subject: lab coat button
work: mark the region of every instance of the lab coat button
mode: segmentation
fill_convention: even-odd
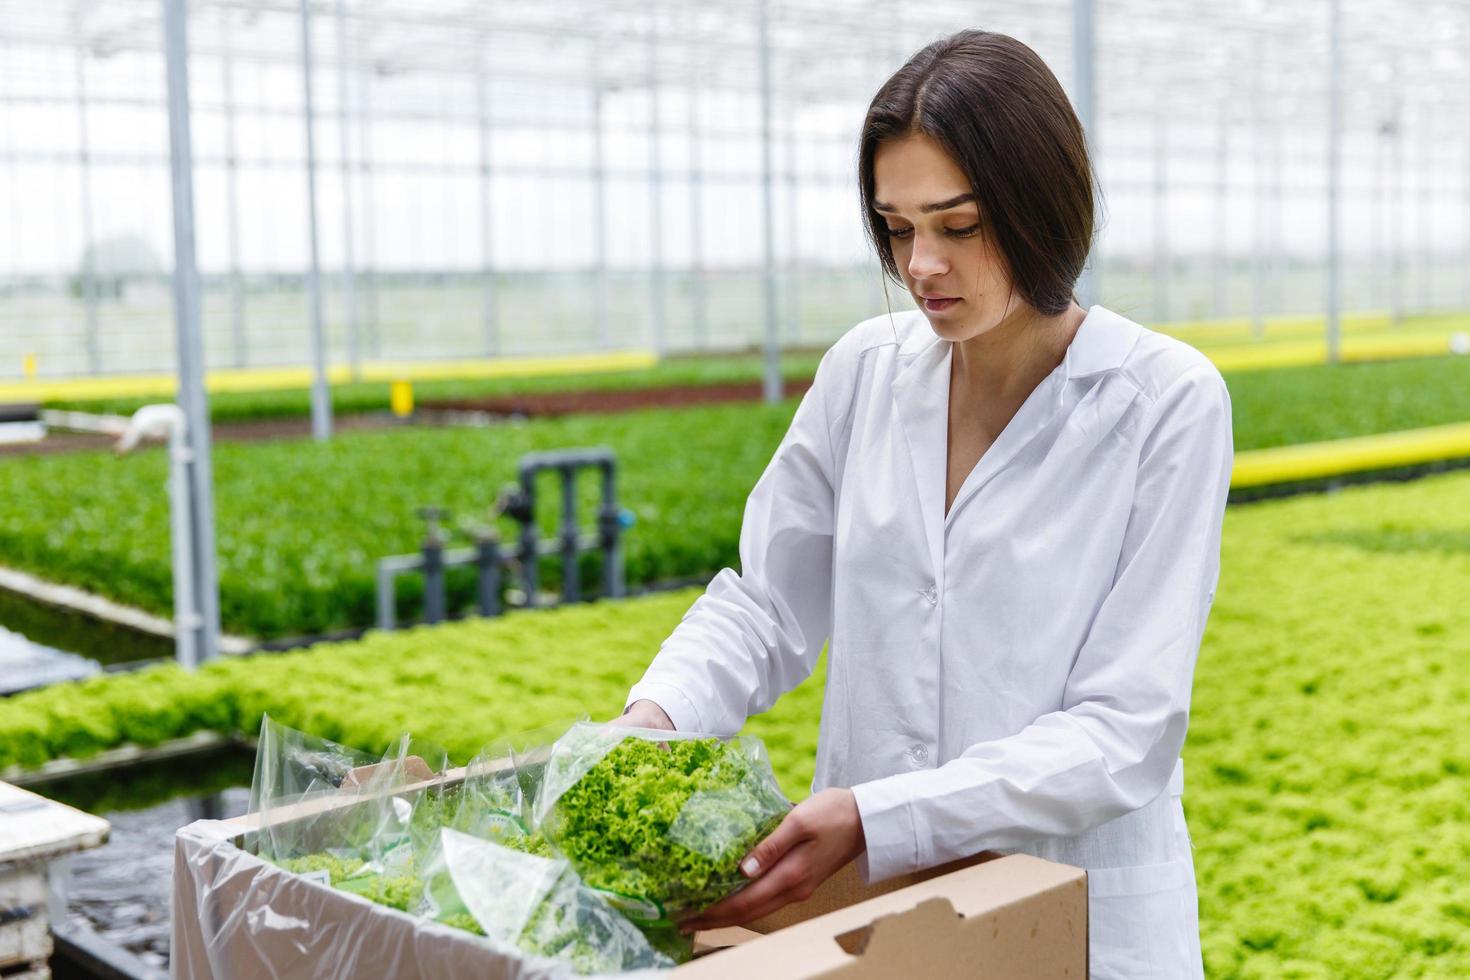
[[[912,763],[916,766],[922,766],[927,762],[928,756],[928,751],[926,746],[922,744],[915,744],[910,749],[908,754]]]
[[[931,584],[924,589],[922,593],[925,599],[932,605],[937,605],[937,591],[934,585]]]

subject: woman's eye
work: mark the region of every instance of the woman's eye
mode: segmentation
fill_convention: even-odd
[[[970,237],[979,231],[981,224],[977,223],[968,227],[962,228],[944,228],[945,235],[958,238]],[[885,231],[890,238],[907,239],[913,235],[913,227],[897,228],[885,227]]]

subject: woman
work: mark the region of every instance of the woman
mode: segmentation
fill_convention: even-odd
[[[1034,52],[1008,36],[970,30],[928,45],[879,89],[864,122],[859,165],[863,214],[888,276],[902,281],[921,309],[861,322],[826,353],[783,441],[748,499],[740,538],[741,572],[725,568],[686,615],[630,694],[623,724],[731,734],[808,675],[831,637],[813,791],[742,865],[753,882],[685,925],[702,928],[746,922],[803,897],[851,859],[869,882],[990,849],[1028,853],[1088,869],[1093,977],[1201,977],[1194,870],[1181,802],[1182,760],[1194,665],[1218,576],[1220,531],[1233,456],[1229,395],[1217,370],[1195,349],[1072,296],[1093,236],[1093,183],[1083,132],[1058,82]]]

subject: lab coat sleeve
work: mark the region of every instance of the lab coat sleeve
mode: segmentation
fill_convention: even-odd
[[[858,868],[869,883],[992,848],[1016,847],[1046,837],[1075,836],[1148,804],[1166,789],[1185,739],[1195,663],[1218,577],[1221,530],[1233,459],[1230,399],[1222,378],[1211,364],[1193,365],[1160,393],[1144,418],[1134,494],[1114,579],[1067,677],[1061,709],[1044,715],[1014,735],[973,745],[943,766],[894,775],[853,787],[868,845]]]
[[[801,401],[790,426],[746,502],[739,540],[740,570],[722,569],[663,644],[640,682],[631,689],[626,704],[646,698],[662,707],[678,730],[730,735],[740,731],[747,717],[764,711],[811,673],[831,630],[835,465],[829,421],[836,414],[828,406],[852,386],[842,343],[823,356],[812,386]]]

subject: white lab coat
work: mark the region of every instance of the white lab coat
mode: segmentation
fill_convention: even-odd
[[[965,481],[947,517],[944,508],[951,343],[938,338],[917,310],[859,323],[828,351],[779,448],[747,500],[740,540],[741,571],[721,570],[671,634],[627,700],[651,699],[682,729],[731,734],[810,674],[829,636],[830,651],[813,789],[852,787],[868,844],[858,867],[869,882],[987,849],[1033,854],[1088,870],[1091,974],[1095,979],[1202,977],[1194,870],[1182,806],[1182,760],[1195,662],[1218,577],[1220,534],[1233,457],[1230,399],[1219,372],[1199,351],[1093,305],[1059,365],[1038,385]]]

